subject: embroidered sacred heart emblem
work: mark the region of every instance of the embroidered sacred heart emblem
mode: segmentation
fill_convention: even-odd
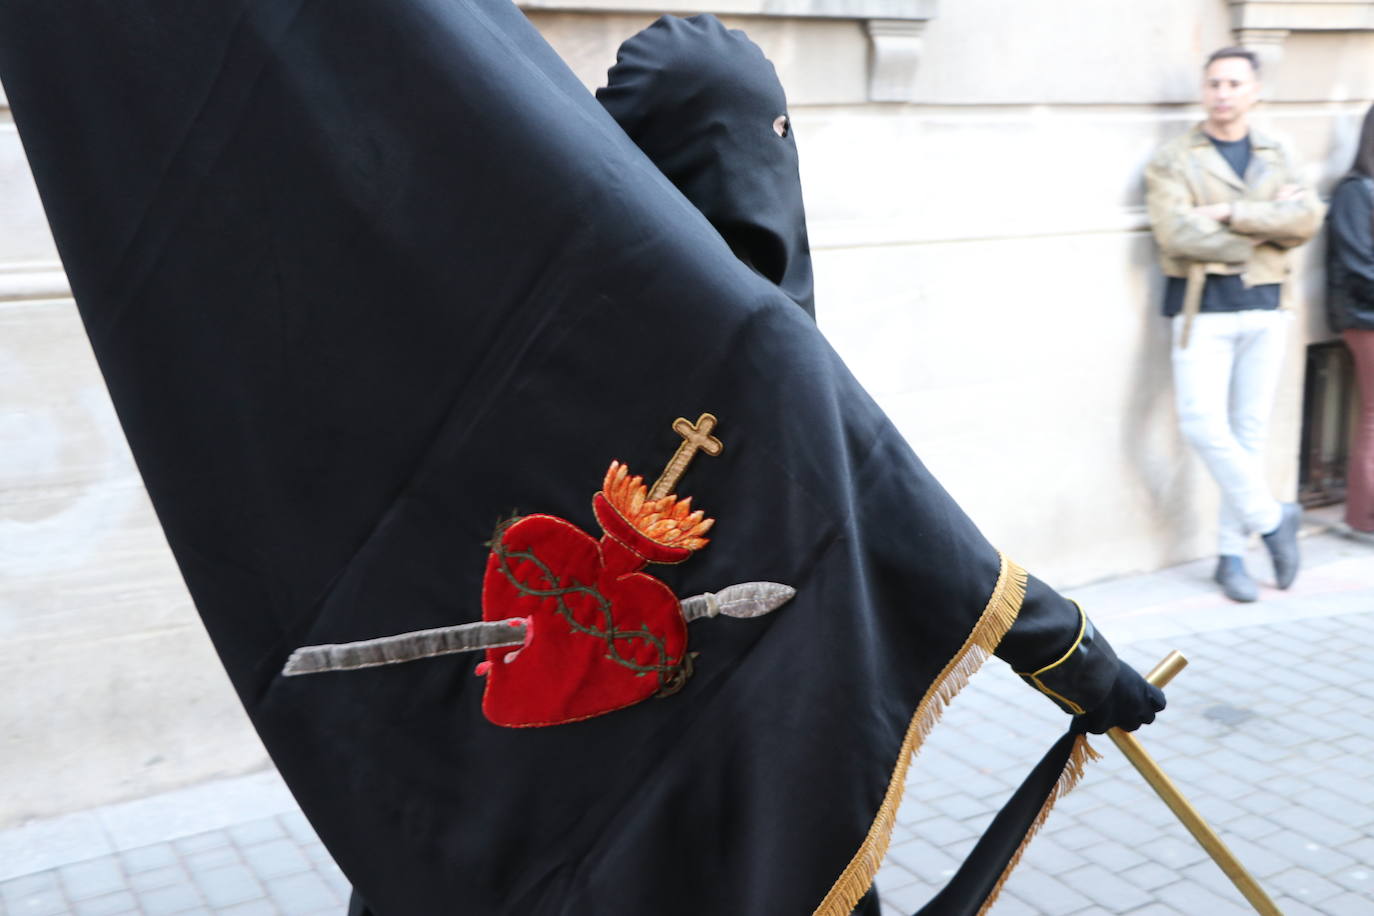
[[[572,524],[555,516],[533,515],[504,523],[493,538],[483,584],[482,608],[484,621],[524,620],[524,642],[517,650],[491,649],[476,673],[488,677],[482,710],[497,725],[528,727],[565,723],[593,717],[679,690],[692,671],[686,650],[686,624],[679,601],[665,583],[641,571],[648,563],[680,563],[708,542],[704,535],[715,522],[670,492],[697,450],[719,455],[722,445],[712,434],[716,417],[704,413],[695,424],[679,417],[673,426],[684,440],[651,490],[614,460],[592,505],[605,534],[599,542]]]
[[[526,621],[524,645],[517,649],[489,649],[483,709],[488,719],[498,725],[518,727],[543,726],[580,720],[610,712],[679,688],[689,673],[686,664],[686,625],[676,595],[660,580],[639,570],[647,560],[608,536],[600,543],[569,522],[549,515],[532,515],[503,527],[488,559],[482,598],[483,619],[495,621],[521,617]],[[597,509],[614,513],[599,494]]]
[[[592,506],[604,534],[599,541],[564,519],[536,514],[503,522],[493,537],[483,582],[482,620],[342,643],[301,646],[288,657],[281,673],[288,677],[376,667],[471,651],[487,651],[475,674],[488,678],[481,705],[491,723],[511,727],[548,726],[590,718],[679,690],[691,675],[693,656],[686,651],[688,621],[718,617],[750,618],[762,616],[792,599],[795,589],[775,582],[745,582],[679,600],[664,582],[642,571],[648,563],[679,564],[708,543],[705,535],[715,522],[671,492],[697,450],[719,455],[723,445],[712,434],[716,417],[703,413],[695,424],[679,417],[672,426],[684,439],[653,488],[613,460]]]

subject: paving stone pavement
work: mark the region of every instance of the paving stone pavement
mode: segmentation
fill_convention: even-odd
[[[1124,658],[1143,670],[1177,647],[1191,662],[1170,688],[1168,710],[1139,737],[1288,916],[1371,916],[1374,912],[1374,621],[1374,548],[1328,535],[1307,541],[1308,568],[1291,593],[1266,590],[1259,605],[1234,606],[1215,596],[1205,562],[1074,591]],[[0,832],[0,912],[3,916],[229,914],[236,916],[343,914],[349,886],[273,772],[216,782]],[[1251,912],[1236,890],[1104,737],[1094,744],[1103,755],[1076,790],[1059,804],[992,909],[993,916],[1121,914],[1140,916],[1235,916]],[[892,847],[878,878],[885,916],[911,914],[941,887],[1000,805],[1065,725],[1063,714],[994,661],[960,694],[913,764]]]
[[[228,916],[335,916],[344,912],[349,891],[348,883],[300,811],[287,812],[67,864],[0,882],[0,913],[16,916],[131,916],[201,916],[212,913]]]
[[[1286,914],[1374,915],[1374,740],[1374,611],[1133,643],[1121,653],[1142,670],[1177,647],[1192,663],[1176,680],[1165,715],[1138,734],[1150,752]],[[1254,912],[1107,738],[1092,741],[1102,755],[1075,791],[1062,800],[1010,879],[993,913],[997,916],[1115,913],[1227,916]],[[1000,666],[990,666],[955,704],[913,765],[891,852],[878,878],[885,916],[912,913],[943,884],[1000,805],[1063,727],[1062,717]]]
[[[1154,724],[1138,732],[1141,741],[1287,916],[1372,916],[1374,908],[1374,545],[1325,535],[1305,541],[1308,569],[1290,593],[1266,588],[1258,605],[1234,605],[1219,597],[1209,581],[1212,560],[1074,591],[1125,659],[1144,672],[1175,648],[1191,661],[1168,690],[1169,706]],[[1146,916],[1240,916],[1254,911],[1108,739],[1092,740],[1103,759],[1091,765],[1081,785],[1058,804],[992,908],[993,916],[1115,914]],[[956,700],[913,764],[891,851],[877,879],[885,916],[911,914],[941,887],[999,807],[1064,727],[1064,717],[999,664],[988,664]],[[1267,565],[1257,551],[1248,564],[1258,575]]]

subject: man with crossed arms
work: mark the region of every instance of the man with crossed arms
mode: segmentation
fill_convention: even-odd
[[[1263,473],[1262,452],[1281,368],[1289,313],[1281,310],[1281,285],[1289,271],[1288,250],[1306,242],[1320,226],[1323,208],[1314,191],[1300,182],[1294,162],[1274,140],[1250,128],[1249,115],[1259,96],[1259,61],[1253,52],[1238,46],[1215,51],[1205,64],[1202,91],[1206,120],[1159,149],[1146,171],[1148,212],[1166,282],[1163,313],[1172,320],[1172,354],[1177,408],[1183,434],[1203,460],[1222,492],[1216,580],[1229,598],[1244,602],[1257,600],[1258,589],[1242,561],[1251,536],[1258,532],[1271,555],[1277,587],[1288,588],[1298,574],[1300,510],[1296,503],[1282,503],[1271,494]]]

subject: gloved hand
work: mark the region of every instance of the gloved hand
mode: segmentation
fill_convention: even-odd
[[[1166,700],[1163,691],[1147,682],[1133,667],[1121,661],[1113,685],[1102,702],[1083,714],[1075,716],[1071,728],[1078,733],[1087,732],[1102,734],[1112,727],[1119,727],[1126,731],[1134,731],[1142,725],[1153,722],[1156,714],[1165,708]]]

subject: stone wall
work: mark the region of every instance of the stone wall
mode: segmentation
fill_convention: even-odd
[[[52,242],[31,175],[19,141],[2,87],[0,87],[0,301],[70,295],[59,259]]]
[[[1143,213],[1142,168],[1154,148],[1195,121],[1199,64],[1208,51],[1242,36],[1262,49],[1272,70],[1259,125],[1287,136],[1324,192],[1350,161],[1360,118],[1374,95],[1374,2],[1175,0],[747,0],[529,0],[521,5],[590,88],[601,83],[619,42],[663,12],[718,11],[764,46],[787,87],[802,155],[822,328],[925,460],[997,544],[1061,587],[1189,559],[1211,552],[1216,498],[1204,472],[1175,433],[1165,323],[1156,313],[1161,286]],[[7,688],[0,713],[0,825],[257,767],[267,762],[199,626],[142,490],[65,287],[8,111],[0,104],[0,560],[0,665]],[[1303,345],[1328,336],[1320,312],[1320,242],[1301,252],[1295,296],[1300,308],[1269,458],[1275,486],[1291,495],[1296,481]]]
[[[39,817],[148,794],[204,778],[259,770],[268,762],[195,613],[138,475],[77,314],[69,293],[8,109],[0,102],[0,689],[0,830]]]

